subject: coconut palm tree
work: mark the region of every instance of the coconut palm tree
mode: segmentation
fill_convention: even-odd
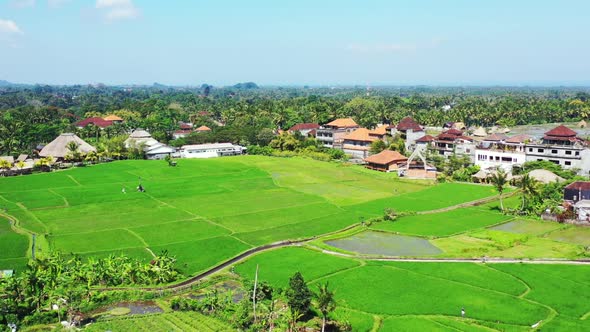
[[[492,183],[499,194],[501,211],[504,211],[503,200],[502,195],[508,182],[507,179],[507,175],[503,169],[499,168],[497,171],[492,174],[490,178],[490,182]]]
[[[524,211],[526,206],[529,201],[539,193],[539,182],[535,179],[529,176],[529,174],[525,174],[518,183],[518,186],[522,193],[522,206],[521,211]]]
[[[328,286],[328,281],[324,284],[320,284],[318,287],[318,292],[316,295],[317,307],[320,311],[322,315],[322,332],[324,332],[325,328],[327,315],[331,312],[335,310],[336,306],[336,302],[334,298],[334,293],[330,290]]]

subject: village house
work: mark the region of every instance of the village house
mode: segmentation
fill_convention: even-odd
[[[565,169],[577,169],[579,174],[588,175],[590,171],[590,150],[587,143],[584,139],[578,137],[576,132],[562,125],[561,125],[545,133],[544,137],[538,142],[526,144],[526,161],[540,161],[544,160],[549,161],[558,165]]]
[[[407,162],[408,158],[396,151],[388,150],[383,150],[381,153],[375,154],[364,159],[366,163],[365,167],[371,169],[386,172],[397,171],[401,165]]]
[[[354,159],[363,159],[368,157],[370,148],[372,142],[379,139],[370,135],[370,130],[363,128],[359,128],[354,131],[343,137],[342,150],[345,153],[349,155]]]
[[[210,132],[212,131],[211,128],[208,127],[204,125],[200,126],[194,130],[195,132],[200,133]]]
[[[577,181],[570,184],[564,188],[564,199],[567,203],[572,204],[578,221],[583,221],[590,222],[590,182],[584,181]]]
[[[474,163],[483,170],[489,170],[501,168],[508,173],[512,172],[513,166],[521,166],[525,163],[526,159],[525,143],[531,140],[531,137],[527,135],[518,135],[511,137],[501,134],[492,134],[484,138],[475,148],[475,154]]]
[[[463,135],[462,131],[454,129],[450,129],[436,136],[433,142],[433,147],[438,153],[438,154],[447,158],[452,155],[468,155],[472,160],[475,150],[475,144],[473,139],[469,137]]]
[[[291,127],[288,131],[289,133],[293,133],[297,131],[301,133],[301,135],[307,137],[311,136],[315,136],[317,131],[320,127],[319,124],[315,123],[300,123]]]
[[[575,203],[582,200],[590,200],[590,182],[586,181],[577,181],[570,184],[564,188],[564,200],[570,202]]]
[[[125,142],[126,148],[142,148],[144,152],[147,159],[163,159],[167,156],[172,155],[175,151],[175,149],[171,147],[159,142],[153,138],[147,131],[140,129],[136,129],[131,133],[129,137]]]
[[[407,151],[412,151],[415,146],[416,140],[424,136],[424,131],[422,127],[411,117],[404,117],[397,126],[391,125],[389,127],[392,137],[400,134],[401,138],[405,141],[405,147]]]
[[[103,118],[106,121],[110,121],[114,124],[119,124],[124,122],[124,121],[121,117],[114,115],[109,115]]]
[[[84,128],[90,125],[93,125],[103,129],[112,125],[113,125],[113,121],[102,119],[104,118],[96,117],[91,117],[80,121],[76,123],[76,127],[80,129]]]
[[[241,146],[230,143],[210,143],[208,144],[186,145],[182,146],[179,153],[182,158],[211,158],[216,157],[227,156],[240,155],[246,153],[246,148]]]
[[[78,152],[85,154],[92,152],[96,152],[96,148],[92,146],[73,133],[65,133],[60,135],[55,139],[43,147],[39,153],[39,156],[44,157],[52,157],[55,161],[63,160],[67,155],[71,153],[68,149],[68,144],[72,142],[76,143]]]
[[[337,119],[321,127],[316,130],[316,137],[325,147],[342,149],[343,137],[360,127],[352,118],[340,118],[342,119]]]

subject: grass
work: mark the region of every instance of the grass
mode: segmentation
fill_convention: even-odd
[[[84,330],[89,331],[151,331],[155,332],[182,331],[201,331],[205,332],[226,331],[231,330],[230,326],[220,320],[194,312],[174,312],[170,313],[157,314],[142,316],[132,316],[104,321],[100,321],[87,326]]]
[[[513,264],[439,263],[360,261],[356,259],[335,257],[302,248],[285,248],[259,254],[236,266],[235,271],[248,280],[253,280],[256,263],[260,268],[259,278],[267,281],[276,287],[284,287],[290,276],[300,270],[313,290],[318,282],[328,282],[336,297],[339,307],[332,317],[351,322],[354,331],[370,331],[377,322],[380,331],[414,331],[418,330],[465,331],[488,331],[492,329],[507,331],[521,331],[530,330],[530,325],[542,321],[544,331],[559,331],[586,330],[589,326],[588,321],[582,319],[590,310],[590,282],[587,277],[590,266]],[[464,306],[467,317],[461,318],[460,313]]]
[[[259,267],[259,279],[267,282],[278,287],[285,287],[288,283],[289,278],[297,271],[301,272],[306,281],[311,281],[323,276],[359,266],[360,264],[356,262],[342,258],[337,258],[325,255],[319,252],[302,248],[293,247],[270,251],[257,255],[248,260],[244,263],[237,265],[235,269],[237,273],[250,279],[254,278],[257,264]]]
[[[20,234],[14,232],[11,228],[9,220],[5,219],[0,216],[0,252],[1,254],[0,259],[6,259],[19,258],[24,257],[28,249],[29,243],[27,236]],[[0,260],[0,269],[9,268],[7,267],[3,267]]]
[[[289,239],[307,238],[335,231],[382,214],[384,207],[399,204],[417,204],[422,209],[434,209],[494,194],[489,187],[455,184],[434,185],[430,182],[400,180],[394,175],[368,171],[362,167],[297,158],[273,158],[257,156],[203,160],[180,160],[177,167],[169,167],[162,161],[124,161],[56,172],[0,179],[0,202],[24,229],[44,236],[49,242],[45,247],[80,254],[85,257],[131,252],[138,257],[145,257],[148,248],[155,252],[167,250],[175,254],[185,274],[193,274],[254,246]],[[11,250],[0,251],[0,259],[26,257],[25,251],[20,249],[16,235],[5,242]],[[147,193],[140,193],[134,190],[140,180]]]
[[[477,207],[458,209],[440,213],[405,216],[399,218],[394,221],[387,221],[376,223],[370,227],[375,229],[403,234],[420,236],[437,237],[447,236],[475,229],[497,224],[510,219],[512,217],[503,215],[494,211],[487,210]]]

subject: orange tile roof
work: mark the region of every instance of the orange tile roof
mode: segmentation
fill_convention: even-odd
[[[201,126],[194,130],[197,131],[210,131],[212,130],[208,127],[203,125],[204,126]]]
[[[364,128],[358,128],[343,138],[343,140],[364,141],[374,141],[378,138],[372,137],[370,136],[370,132],[368,129]]]
[[[388,164],[394,162],[403,162],[409,159],[396,151],[388,150],[384,150],[377,154],[365,158],[365,161],[371,163],[383,165]]]
[[[104,120],[109,121],[122,121],[124,120],[120,117],[115,115],[109,115],[105,117],[104,116]]]
[[[347,128],[358,127],[358,124],[351,118],[340,118],[342,119],[337,119],[325,125],[328,126],[342,128]]]
[[[382,125],[369,132],[371,133],[369,134],[382,136],[388,133],[388,131],[389,125]]]

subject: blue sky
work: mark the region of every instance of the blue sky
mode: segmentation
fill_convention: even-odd
[[[531,1],[527,0],[365,0],[250,0],[246,1],[214,0],[2,0],[0,4],[0,79],[26,83],[71,84],[100,82],[110,84],[150,84],[154,82],[176,85],[197,85],[204,83],[223,85],[244,81],[251,81],[267,85],[332,85],[336,84],[403,85],[425,84],[442,85],[472,84],[563,85],[590,84],[590,1],[580,0]]]

